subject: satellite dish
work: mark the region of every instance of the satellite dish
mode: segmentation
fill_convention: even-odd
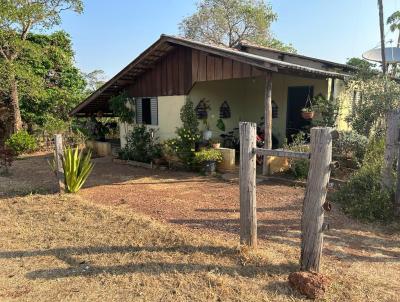
[[[386,47],[385,50],[385,55],[386,63],[391,64],[400,62],[400,48],[396,47]],[[382,62],[381,49],[382,48],[375,48],[363,53],[362,57],[367,60],[377,62]]]

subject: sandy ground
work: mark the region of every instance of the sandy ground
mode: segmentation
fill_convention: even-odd
[[[141,169],[114,163],[108,158],[95,159],[95,168],[79,196],[95,204],[111,206],[117,209],[127,209],[150,216],[161,222],[170,224],[177,229],[238,242],[239,222],[239,197],[238,184],[226,182],[215,178],[205,178],[192,173]],[[398,231],[374,225],[366,225],[347,218],[334,205],[334,210],[326,215],[326,219],[331,229],[325,233],[324,255],[322,270],[358,293],[367,300],[371,297],[380,296],[383,301],[399,301],[395,293],[400,291],[400,237]],[[298,259],[299,253],[300,222],[301,208],[304,189],[268,183],[260,183],[257,188],[258,237],[261,249],[273,247],[276,252],[284,254],[293,259]],[[0,196],[23,195],[31,191],[41,193],[54,193],[56,183],[46,163],[46,155],[40,155],[17,161],[14,167],[12,176],[7,178],[0,177]],[[357,301],[354,297],[349,300]]]

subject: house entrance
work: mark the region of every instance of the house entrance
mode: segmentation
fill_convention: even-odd
[[[313,86],[300,86],[296,87],[288,87],[287,111],[286,134],[289,143],[292,142],[292,135],[296,134],[302,131],[303,132],[309,133],[311,126],[311,121],[303,119],[301,115],[301,110],[305,107],[308,95],[312,100],[313,94]]]

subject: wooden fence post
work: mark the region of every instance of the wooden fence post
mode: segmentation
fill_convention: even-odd
[[[324,211],[323,206],[325,202],[328,186],[330,174],[330,166],[332,158],[332,143],[331,128],[316,127],[311,129],[311,155],[310,164],[301,220],[301,256],[300,263],[302,271],[313,271],[318,272],[320,267],[320,260],[322,252],[324,224]]]
[[[256,206],[256,156],[253,150],[256,146],[256,132],[257,126],[255,123],[241,122],[239,126],[240,130],[240,173],[239,177],[240,193],[240,243],[248,245],[250,247],[257,247],[257,229]]]
[[[396,188],[394,206],[394,216],[396,217],[400,217],[400,128],[398,128],[397,139],[397,146],[398,150],[397,155],[397,177]]]
[[[62,162],[63,150],[62,134],[56,134],[55,137],[55,163],[57,172],[57,176],[59,185],[59,190],[60,194],[65,192],[64,173]]]

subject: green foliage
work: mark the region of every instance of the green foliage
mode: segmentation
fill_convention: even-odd
[[[374,133],[386,130],[383,121],[387,112],[400,107],[400,85],[394,81],[384,76],[375,76],[367,80],[361,79],[350,80],[347,84],[347,88],[351,96],[354,91],[357,91],[361,96],[359,103],[355,104],[351,113],[347,120],[353,129],[359,133],[369,137]]]
[[[201,151],[197,152],[195,152],[195,162],[198,163],[209,162],[211,161],[218,162],[222,161],[223,157],[221,152],[215,149],[202,149]]]
[[[289,161],[289,172],[297,179],[306,179],[308,175],[309,165],[309,160],[305,159],[298,159],[290,158]],[[307,135],[302,132],[297,133],[299,134],[292,135],[292,143],[289,144],[285,143],[283,147],[285,149],[297,152],[310,152],[309,146],[307,142]]]
[[[293,47],[286,45],[272,37],[270,30],[270,26],[277,18],[270,5],[263,1],[259,0],[201,0],[197,5],[197,11],[192,15],[184,19],[179,25],[182,35],[188,38],[209,43],[231,47],[237,47],[242,41],[247,41],[261,45],[282,49],[289,51],[293,51]]]
[[[350,159],[359,166],[362,162],[367,148],[368,142],[368,138],[362,135],[361,135],[354,131],[340,131],[338,139],[333,140],[333,157],[336,159]]]
[[[133,99],[129,97],[126,91],[122,91],[119,95],[115,96],[110,99],[109,104],[110,108],[113,112],[119,119],[120,121],[124,123],[133,124],[135,121],[135,113],[134,109],[135,107]]]
[[[198,131],[199,123],[195,109],[194,103],[192,102],[190,98],[187,98],[185,103],[182,107],[180,111],[180,118],[182,122],[182,127],[188,130],[193,133],[199,132]]]
[[[351,177],[349,181],[333,194],[333,200],[340,203],[345,213],[361,220],[371,221],[389,222],[393,217],[393,209],[392,202],[393,190],[383,190],[381,184],[381,172],[383,161],[384,139],[375,139],[370,142],[368,147],[362,167]]]
[[[88,151],[85,156],[81,150],[80,153],[77,146],[75,149],[69,148],[65,148],[62,161],[63,165],[66,191],[69,193],[75,193],[79,191],[92,171],[94,165],[91,161],[91,153],[92,152]]]
[[[196,144],[200,139],[199,129],[198,131],[199,122],[196,114],[195,109],[193,102],[188,98],[185,103],[181,109],[180,116],[182,123],[182,127],[176,129],[177,138],[171,142],[170,146],[172,147],[178,157],[183,163],[188,168],[192,167],[194,163],[195,151]]]
[[[12,135],[6,140],[5,145],[10,148],[18,155],[34,151],[37,147],[37,143],[35,138],[26,131],[22,130]]]
[[[141,162],[150,163],[152,159],[161,157],[161,146],[155,142],[152,132],[149,131],[146,126],[141,125],[137,125],[127,134],[126,139],[127,143],[120,153],[120,157],[125,160],[131,160]]]
[[[225,128],[226,129],[224,121],[220,118],[220,119],[217,120],[217,124],[216,125],[219,130],[223,132],[225,132]]]
[[[349,59],[346,63],[346,64],[357,68],[357,70],[353,71],[352,72],[354,76],[355,76],[359,79],[364,79],[366,80],[372,78],[373,76],[378,74],[379,72],[376,68],[376,64],[374,64],[366,60],[354,57]]]
[[[313,126],[330,127],[336,127],[337,120],[339,111],[339,100],[330,100],[325,97],[321,94],[320,94],[313,98],[313,108],[320,114],[320,118],[316,119],[312,121]]]
[[[16,118],[12,122],[15,129],[20,128],[18,121],[21,112],[16,105],[20,103],[19,98],[25,99],[25,106],[22,101],[20,106],[25,115],[24,119],[30,124],[36,116],[32,111],[38,113],[40,117],[44,117],[48,110],[53,110],[59,117],[68,112],[68,106],[77,91],[72,90],[74,83],[70,80],[81,76],[79,71],[73,67],[71,56],[65,56],[65,53],[73,54],[72,47],[68,49],[55,43],[47,43],[45,36],[61,43],[65,42],[66,35],[59,32],[51,35],[38,35],[30,33],[33,28],[37,31],[48,31],[51,27],[61,24],[61,12],[67,10],[73,10],[79,13],[83,10],[82,0],[34,0],[32,1],[0,1],[0,92],[13,101],[7,104],[10,110],[15,112]],[[66,90],[52,89],[52,87],[72,87]],[[43,99],[47,100],[47,104],[43,105]],[[65,66],[69,59],[70,64]],[[60,103],[57,107],[54,102]],[[53,64],[56,60],[58,64]],[[65,50],[64,54],[61,49]],[[15,93],[11,93],[14,89]]]

